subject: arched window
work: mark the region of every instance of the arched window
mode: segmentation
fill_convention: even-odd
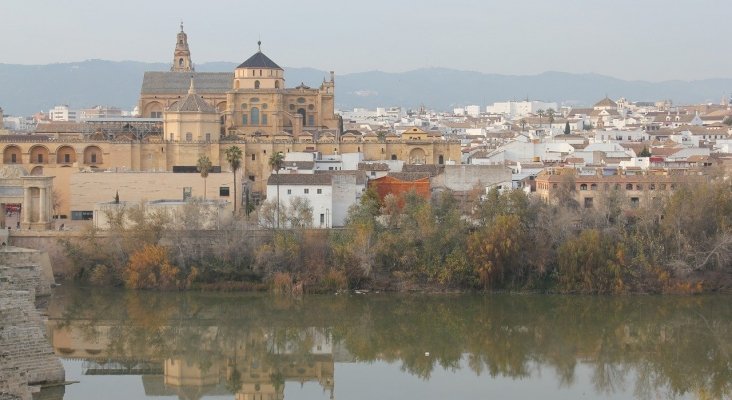
[[[254,88],[257,89],[261,88],[260,87],[260,82],[259,80],[255,80],[254,84]]]
[[[242,117],[242,125],[247,125],[248,119],[248,117],[245,113]]]
[[[183,65],[183,58],[180,58],[179,61],[179,66],[182,67]]]
[[[580,186],[580,190],[587,190],[587,184],[581,184]]]
[[[439,155],[438,160],[438,164],[442,165],[443,163],[444,165],[444,157],[443,155]]]
[[[280,84],[279,81],[275,81],[275,89],[279,89],[280,88]]]
[[[296,112],[302,116],[302,124],[305,125],[306,125],[306,112],[304,108],[299,108]]]
[[[260,115],[259,108],[255,107],[252,107],[250,113],[251,124],[254,125],[259,125],[260,121]]]
[[[186,135],[186,140],[187,142],[191,142],[193,137],[192,138],[192,134],[191,132],[187,132]]]

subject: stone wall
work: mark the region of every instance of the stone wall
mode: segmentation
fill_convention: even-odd
[[[458,192],[465,192],[470,191],[477,187],[483,188],[497,184],[504,183],[511,183],[512,179],[512,169],[503,165],[446,165],[443,173],[434,178],[432,183],[434,187],[444,188]]]
[[[38,259],[38,252],[28,251],[21,249],[5,248],[0,254],[0,399],[14,399],[31,400],[34,393],[38,392],[38,385],[46,383],[63,382],[65,378],[64,370],[60,361],[54,354],[48,339],[44,321],[35,306],[36,294],[40,292],[48,294],[51,286],[45,286],[40,266],[31,262],[34,257]]]
[[[46,254],[49,260],[52,276],[65,276],[69,273],[71,266],[58,239],[66,237],[77,238],[83,234],[81,229],[78,231],[66,231],[62,232],[56,231],[11,231],[11,235],[9,239],[10,245],[27,249],[34,249]]]
[[[0,247],[0,279],[4,277],[9,281],[12,289],[32,291],[35,296],[46,296],[51,294],[51,288],[55,281],[49,256],[46,252],[30,249],[10,246]]]

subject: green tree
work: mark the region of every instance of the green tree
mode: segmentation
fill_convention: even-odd
[[[565,125],[564,132],[565,135],[569,135],[571,132],[570,126],[568,120]]]
[[[206,199],[206,180],[212,168],[212,164],[208,156],[204,156],[199,157],[197,164],[197,170],[201,175],[204,181],[204,189],[203,196],[204,202]]]
[[[284,155],[280,152],[276,152],[271,155],[268,161],[269,166],[274,170],[277,176],[279,175],[279,170],[281,169],[284,162]],[[277,206],[276,208],[277,212],[276,223],[276,227],[279,228],[280,226],[280,183],[278,178],[276,182],[277,190]]]
[[[234,207],[233,213],[236,214],[237,206],[237,189],[236,176],[237,170],[241,167],[242,159],[242,151],[239,147],[235,146],[230,146],[225,151],[225,155],[228,163],[232,171],[234,180],[233,191],[234,199],[233,203]]]
[[[649,157],[651,156],[651,152],[649,150],[647,146],[644,146],[643,150],[639,153],[639,157]]]
[[[499,215],[494,219],[493,224],[471,234],[468,239],[468,256],[477,274],[478,280],[484,289],[501,287],[510,281],[515,284],[516,270],[519,263],[524,231],[521,226],[519,217],[515,215]]]
[[[542,125],[542,119],[545,114],[545,111],[543,109],[539,109],[537,112],[537,115],[539,116],[540,128]]]
[[[623,246],[615,239],[594,229],[583,230],[577,238],[568,240],[558,249],[558,267],[557,272],[560,290],[567,292],[598,293],[620,293],[625,291],[625,287],[623,266],[626,265]]]
[[[555,118],[555,110],[551,108],[550,107],[547,111],[546,109],[546,115],[548,116],[548,120],[550,125],[554,122]]]

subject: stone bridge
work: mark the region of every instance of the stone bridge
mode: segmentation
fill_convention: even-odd
[[[36,307],[36,296],[49,296],[53,279],[52,274],[49,279],[50,263],[46,254],[38,251],[5,246],[0,249],[0,400],[13,399],[30,400],[38,397],[40,386],[64,382],[65,374],[62,364],[54,354],[48,339],[45,322]],[[47,263],[47,269],[41,265]]]

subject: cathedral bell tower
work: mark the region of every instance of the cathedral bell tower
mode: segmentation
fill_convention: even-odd
[[[187,41],[187,36],[183,29],[183,24],[181,21],[181,31],[177,35],[177,40],[174,55],[173,64],[171,68],[171,72],[191,72],[195,70],[191,61],[190,53]]]

